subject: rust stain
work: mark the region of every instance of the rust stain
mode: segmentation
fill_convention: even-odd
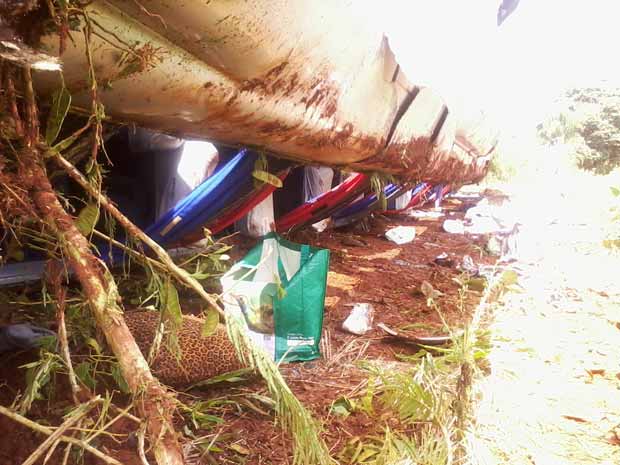
[[[297,87],[299,83],[299,77],[297,72],[295,72],[290,76],[288,86],[286,89],[285,94],[288,95],[294,91]]]
[[[256,91],[271,95],[277,92],[285,86],[285,79],[281,79],[280,76],[289,64],[285,61],[270,69],[264,76],[244,81],[240,84],[240,90],[243,92],[251,92]]]
[[[255,93],[260,99],[266,96],[279,96],[272,102],[277,103],[280,97],[290,100],[295,100],[295,95],[300,95],[299,103],[305,106],[305,110],[309,111],[312,107],[321,108],[320,117],[327,119],[332,117],[337,113],[340,89],[334,85],[330,85],[326,72],[317,71],[309,82],[305,82],[296,69],[290,62],[286,61],[272,68],[262,76],[242,82],[239,88],[241,92]]]
[[[332,98],[324,107],[324,109],[321,115],[324,118],[329,118],[333,116],[336,112],[338,107],[338,102],[336,98]]]
[[[275,134],[283,134],[288,132],[293,129],[293,127],[277,121],[273,121],[271,122],[267,122],[258,127],[260,132],[268,135]]]
[[[428,152],[433,151],[428,137],[421,137],[410,140],[409,142],[391,143],[383,150],[366,159],[354,165],[365,170],[372,170],[383,171],[398,175],[404,179],[416,179],[420,176],[418,166],[427,164]]]

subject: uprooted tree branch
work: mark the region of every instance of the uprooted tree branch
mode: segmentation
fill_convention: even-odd
[[[172,417],[175,405],[167,389],[154,378],[147,363],[123,319],[122,303],[115,283],[105,264],[93,254],[89,242],[76,225],[61,203],[47,176],[44,157],[46,147],[40,136],[37,107],[31,81],[30,71],[27,67],[14,71],[22,76],[24,98],[19,103],[15,93],[6,96],[16,122],[15,127],[23,127],[23,135],[3,145],[3,168],[13,161],[17,169],[12,177],[3,169],[3,186],[7,192],[21,191],[20,201],[9,193],[7,197],[27,208],[31,220],[39,222],[54,238],[59,250],[82,287],[83,294],[96,321],[118,361],[124,378],[136,399],[139,411],[145,420],[157,463],[162,464],[179,465],[184,462],[179,441],[172,424]],[[11,211],[3,210],[5,221],[10,219]]]

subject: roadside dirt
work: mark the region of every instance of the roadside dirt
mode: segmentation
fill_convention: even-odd
[[[620,463],[620,287],[617,280],[620,259],[601,248],[595,222],[588,219],[596,205],[591,205],[582,211],[575,208],[576,199],[551,196],[545,191],[545,207],[540,209],[538,218],[532,209],[525,209],[522,218],[524,226],[519,242],[521,246],[520,281],[524,292],[507,296],[504,305],[498,308],[490,328],[493,335],[494,348],[489,357],[490,373],[478,386],[480,401],[476,414],[477,422],[471,437],[471,465],[610,465]]]

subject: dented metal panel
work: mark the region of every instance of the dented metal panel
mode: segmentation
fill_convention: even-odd
[[[487,154],[470,130],[454,128],[455,120],[439,95],[428,89],[419,89],[401,72],[385,37],[365,18],[357,16],[354,1],[334,0],[218,0],[204,1],[142,0],[138,2],[98,0],[85,7],[96,34],[91,36],[91,51],[101,99],[108,116],[117,121],[130,122],[176,135],[261,147],[279,156],[328,165],[351,165],[358,169],[382,171],[409,178],[445,181],[458,177],[461,183],[479,178],[485,167],[476,159]],[[62,56],[65,82],[77,106],[90,107],[85,44],[77,31]],[[38,91],[50,93],[60,82],[59,75],[37,72]],[[58,54],[56,34],[41,38],[42,49],[54,55]],[[453,150],[454,135],[459,133],[466,150]]]

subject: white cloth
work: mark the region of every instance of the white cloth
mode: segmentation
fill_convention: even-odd
[[[331,189],[334,173],[332,169],[328,167],[318,166],[306,166],[304,169],[304,180],[303,187],[304,203],[326,192]]]
[[[201,141],[186,141],[183,147],[175,173],[172,174],[168,177],[160,199],[158,199],[158,206],[156,216],[159,218],[176,205],[188,195],[204,181],[212,175],[216,168],[219,160],[218,152],[215,146],[209,142]]]

